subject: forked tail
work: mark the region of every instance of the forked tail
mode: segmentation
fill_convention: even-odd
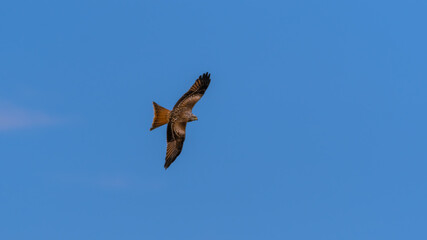
[[[154,116],[152,126],[150,129],[150,131],[156,128],[168,123],[169,121],[170,110],[167,109],[162,107],[156,103],[154,102],[153,101],[154,112]]]

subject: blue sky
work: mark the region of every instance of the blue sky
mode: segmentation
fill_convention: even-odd
[[[427,5],[425,1],[304,1],[2,1],[0,8],[0,239],[313,239],[426,239],[427,211],[427,115],[426,111],[427,97],[427,34],[425,30]],[[211,73],[212,82],[205,95],[192,111],[200,119],[188,125],[183,152],[166,172],[163,168],[166,146],[166,127],[149,132],[153,115],[152,100],[170,109],[198,76],[207,70]]]

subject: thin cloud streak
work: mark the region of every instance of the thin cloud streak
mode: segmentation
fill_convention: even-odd
[[[48,126],[53,125],[59,123],[59,119],[42,112],[27,110],[11,106],[4,106],[0,105],[0,131],[16,130],[21,129],[25,129],[37,127]]]
[[[60,182],[64,184],[69,184],[77,186],[87,187],[99,189],[109,189],[113,190],[126,189],[136,189],[155,190],[162,189],[165,185],[162,181],[162,179],[147,179],[140,176],[136,176],[131,173],[106,173],[102,174],[98,173],[84,173],[75,172],[71,173],[59,173],[52,175],[52,181],[56,182]]]

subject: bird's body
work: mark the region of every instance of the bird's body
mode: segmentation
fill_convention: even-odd
[[[187,122],[198,120],[196,116],[192,114],[192,109],[197,102],[203,95],[210,83],[210,73],[205,73],[199,77],[187,93],[184,94],[177,102],[171,111],[158,105],[157,103],[153,102],[154,112],[154,119],[150,131],[167,123],[167,149],[165,162],[164,166],[166,170],[170,165],[178,156],[181,152],[185,138],[185,133]]]

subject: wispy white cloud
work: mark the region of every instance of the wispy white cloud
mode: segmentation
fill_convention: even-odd
[[[53,125],[59,123],[59,119],[45,113],[38,111],[31,110],[20,108],[13,106],[4,104],[0,104],[0,131],[14,130],[19,129],[24,129],[36,127],[46,126]]]
[[[118,174],[113,175],[109,174],[110,175],[100,174],[90,174],[90,175],[82,173],[78,174],[77,173],[69,174],[65,174],[63,173],[55,177],[62,181],[73,184],[80,184],[91,187],[102,188],[114,188],[112,189],[127,188],[132,183],[131,179],[122,175],[116,175]]]
[[[99,186],[107,188],[121,188],[128,187],[130,184],[131,180],[125,177],[121,176],[102,176],[104,177],[99,177],[96,179],[92,179],[93,183]]]
[[[164,184],[161,179],[144,178],[140,176],[136,176],[131,173],[90,173],[75,172],[71,173],[58,173],[52,176],[54,181],[74,185],[87,187],[101,189],[109,189],[113,190],[126,189],[135,189],[133,188],[142,189],[157,190],[163,188]]]

